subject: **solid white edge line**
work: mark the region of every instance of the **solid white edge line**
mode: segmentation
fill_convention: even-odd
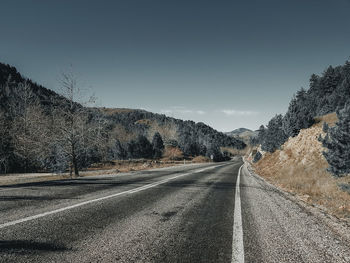
[[[50,215],[58,213],[75,208],[85,205],[104,200],[116,197],[125,194],[130,194],[142,191],[165,183],[169,181],[177,178],[195,173],[199,173],[204,171],[206,170],[213,169],[224,165],[217,165],[215,166],[207,167],[205,168],[182,174],[150,184],[132,189],[122,192],[106,196],[99,198],[86,201],[69,206],[54,210],[35,215],[16,220],[1,224],[0,225],[0,229],[11,226],[21,223],[44,217]]]
[[[242,168],[244,164],[239,168],[239,171],[237,177],[235,189],[235,196],[234,217],[233,228],[232,249],[232,258],[231,263],[244,263],[244,252],[243,235],[242,218],[241,209],[240,188],[240,177]]]

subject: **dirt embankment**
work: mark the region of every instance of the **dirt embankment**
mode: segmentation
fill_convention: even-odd
[[[298,136],[291,138],[282,146],[281,150],[278,150],[273,153],[264,153],[262,159],[254,165],[255,172],[277,186],[296,195],[306,202],[318,206],[334,215],[341,218],[350,219],[350,192],[347,192],[345,188],[350,187],[350,176],[339,178],[334,178],[331,174],[326,171],[328,164],[321,152],[325,151],[318,139],[320,134],[324,137],[324,133],[322,130],[323,122],[327,122],[331,127],[337,120],[335,113],[317,118],[317,123],[310,128],[301,130]]]

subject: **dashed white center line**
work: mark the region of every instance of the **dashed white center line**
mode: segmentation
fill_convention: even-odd
[[[242,220],[241,209],[240,188],[240,178],[241,172],[243,165],[239,168],[239,170],[236,183],[235,192],[235,196],[234,217],[233,230],[232,251],[232,258],[231,263],[244,263],[244,252],[243,235]]]

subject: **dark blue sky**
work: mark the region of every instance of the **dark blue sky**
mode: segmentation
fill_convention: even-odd
[[[87,87],[98,96],[100,106],[140,108],[181,118],[204,122],[221,131],[227,131],[240,127],[255,129],[276,114],[285,112],[292,94],[302,86],[307,87],[311,73],[319,74],[329,65],[343,64],[350,57],[350,0],[284,0],[236,1],[172,0],[58,1],[2,0],[1,4],[0,27],[0,61],[16,66],[22,73],[48,88],[57,89],[60,72],[67,70],[72,64],[82,86]]]

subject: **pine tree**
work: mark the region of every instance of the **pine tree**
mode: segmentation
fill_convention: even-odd
[[[156,132],[153,137],[152,142],[153,154],[153,158],[161,158],[164,150],[164,144],[161,135],[160,136],[159,132]]]
[[[262,150],[270,152],[274,152],[277,149],[285,142],[287,138],[282,128],[282,122],[283,118],[281,114],[279,114],[272,118],[269,122],[267,126],[267,131],[266,129],[264,140],[262,144]]]
[[[152,158],[153,156],[153,152],[152,145],[149,141],[144,135],[140,135],[137,140],[137,153],[139,158]]]
[[[114,146],[112,155],[114,159],[115,158],[121,160],[125,159],[127,157],[127,153],[126,151],[119,140],[117,139],[115,140],[115,144]]]
[[[298,107],[297,100],[295,96],[293,96],[292,100],[291,100],[289,105],[288,110],[283,119],[283,124],[282,122],[283,129],[285,133],[288,137],[292,137],[297,135],[299,131],[298,128],[298,124],[297,126],[298,120],[297,121],[298,116],[297,115],[298,111]]]
[[[261,125],[257,131],[256,131],[257,133],[249,138],[249,144],[255,146],[260,144],[264,141],[265,133],[266,129],[264,125]]]
[[[312,107],[310,107],[310,101],[306,92],[302,87],[292,99],[289,105],[288,110],[283,119],[283,129],[285,134],[289,137],[293,137],[297,135],[301,129],[307,128],[311,126],[314,122],[313,113]]]
[[[266,130],[265,126],[263,125],[261,125],[258,130],[257,140],[257,144],[262,144],[263,141],[265,136]]]
[[[345,77],[341,83],[337,88],[337,91],[335,92],[330,96],[328,98],[330,102],[331,107],[333,111],[342,109],[349,100],[350,96],[350,74],[347,72]]]
[[[200,155],[205,156],[207,152],[207,147],[203,144],[200,145],[199,153]]]
[[[259,161],[262,157],[262,155],[258,150],[254,156],[253,161],[255,163]]]
[[[339,177],[345,174],[350,173],[350,104],[347,104],[342,110],[337,112],[337,115],[339,120],[334,127],[329,128],[326,136],[323,140],[323,146],[329,149],[323,153],[326,159],[329,164],[329,168],[327,170],[331,172],[335,176]]]
[[[219,146],[214,144],[210,145],[210,146],[207,151],[207,157],[211,157],[211,156],[213,157],[213,161],[218,162],[223,161],[224,159],[224,157],[221,151]]]
[[[327,122],[325,122],[324,121],[323,126],[322,128],[323,132],[327,133],[329,129],[329,126]]]

